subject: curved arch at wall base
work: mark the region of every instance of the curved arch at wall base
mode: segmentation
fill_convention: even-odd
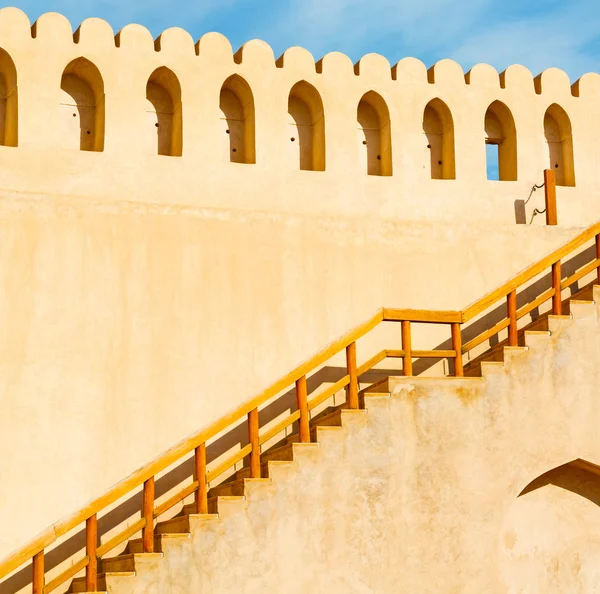
[[[600,473],[599,468],[580,459],[554,469],[535,479],[510,506],[499,536],[499,566],[501,582],[506,586],[506,591],[551,594],[574,592],[595,592],[600,579]]]

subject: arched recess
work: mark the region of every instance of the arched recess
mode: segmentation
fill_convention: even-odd
[[[223,131],[228,137],[227,147],[230,162],[252,164],[256,162],[255,151],[255,111],[253,94],[251,88],[243,78],[236,74],[228,78],[222,86],[220,94],[220,107],[222,114]]]
[[[362,151],[369,175],[392,176],[392,151],[391,126],[389,112],[386,102],[379,94],[373,91],[369,91],[361,98],[357,109],[358,135],[359,147]]]
[[[556,181],[557,185],[566,186],[575,186],[575,175],[572,130],[570,119],[564,109],[556,104],[552,104],[547,110],[544,117],[544,130],[549,152],[550,168],[555,170],[556,174]]]
[[[533,480],[505,509],[498,544],[500,574],[507,592],[542,592],[546,594],[563,594],[567,592],[594,592],[597,586],[597,571],[600,561],[600,467],[584,460],[578,459],[549,471]]]
[[[61,117],[63,146],[88,151],[104,151],[104,111],[105,100],[103,79],[97,67],[86,58],[80,57],[69,63],[63,73],[61,83]]]
[[[0,48],[0,145],[17,147],[18,143],[18,98],[17,75],[16,68],[12,59],[6,51]]]
[[[182,139],[183,127],[181,92],[181,87],[177,76],[169,69],[165,67],[160,67],[153,72],[148,81],[146,91],[148,120],[148,132],[153,139],[153,143],[156,148],[158,155],[181,156],[183,144]]]
[[[320,95],[315,87],[305,81],[300,81],[293,86],[289,94],[288,107],[290,134],[290,142],[293,147],[293,152],[301,170],[325,171],[326,161],[325,134],[325,124],[323,104]]]
[[[517,181],[517,144],[516,129],[513,116],[509,108],[503,103],[499,101],[494,101],[489,107],[485,115],[484,128],[485,126],[485,143],[495,151],[495,160],[498,170],[498,179],[501,181]]]
[[[440,98],[435,98],[428,103],[424,111],[423,128],[426,139],[426,144],[429,155],[430,170],[432,179],[456,179],[455,162],[454,126],[452,115],[447,105]]]

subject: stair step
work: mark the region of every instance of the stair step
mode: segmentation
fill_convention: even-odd
[[[141,559],[162,558],[162,553],[156,552],[154,553],[127,553],[111,558],[106,558],[102,560],[102,566],[104,573],[112,573],[135,572],[136,560]]]
[[[184,516],[179,516],[180,521],[183,517],[188,521],[180,524],[173,522],[172,526],[175,528],[181,527],[183,529],[177,530],[173,530],[173,532],[190,532],[189,526],[189,520],[190,516],[201,517],[205,517],[209,516],[216,518],[218,515],[219,502],[224,503],[235,501],[241,501],[245,500],[245,496],[241,495],[219,495],[221,496],[210,497],[208,500],[208,514],[203,516],[196,515],[196,511],[195,504],[190,504],[183,507],[183,512]]]
[[[103,572],[98,574],[97,579],[98,592],[108,592],[106,577],[135,577],[135,572],[111,572],[107,573]],[[75,593],[87,593],[86,581],[86,577],[79,577],[73,579],[69,588],[68,592]]]
[[[226,496],[243,496],[248,485],[253,483],[258,484],[263,483],[267,484],[271,481],[267,478],[242,478],[229,482],[223,483],[211,489],[208,494],[210,500],[212,497]]]
[[[167,539],[188,539],[188,533],[164,533],[162,534],[155,534],[154,541],[154,549],[155,553],[162,553],[164,541]],[[142,538],[138,538],[129,541],[125,553],[138,554],[143,553],[143,542]]]

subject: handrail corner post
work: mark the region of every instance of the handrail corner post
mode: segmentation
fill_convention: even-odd
[[[142,535],[143,549],[144,553],[154,553],[154,516],[155,494],[155,477],[151,477],[144,482],[143,493],[143,508],[142,512],[145,522]]]
[[[463,377],[464,373],[462,353],[461,323],[451,323],[452,344],[452,348],[455,352],[454,361],[454,373],[456,377]]]
[[[86,591],[89,592],[97,592],[98,584],[98,560],[97,555],[98,533],[98,526],[97,515],[95,514],[86,520],[86,553],[88,560],[85,571]]]
[[[347,398],[349,409],[359,409],[359,397],[356,355],[356,342],[351,342],[346,348],[347,374],[349,375],[348,394]]]
[[[401,323],[401,330],[402,350],[404,351],[403,362],[403,374],[408,377],[413,375],[412,356],[411,327],[411,322],[407,320],[403,320]]]
[[[299,436],[301,444],[310,442],[310,423],[307,396],[307,387],[306,374],[296,381],[296,392],[297,404],[300,415],[299,422]]]
[[[600,260],[600,233],[595,236],[596,255],[596,259]],[[600,264],[597,268],[597,284],[600,285]]]
[[[545,169],[544,174],[545,200],[546,212],[546,224],[550,226],[557,226],[557,211],[556,188],[556,175],[554,169]]]

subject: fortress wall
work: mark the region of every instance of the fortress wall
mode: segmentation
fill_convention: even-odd
[[[343,54],[329,54],[317,63],[304,49],[292,47],[278,61],[264,42],[251,41],[234,55],[225,37],[208,33],[196,45],[186,32],[172,28],[155,41],[145,28],[131,24],[116,35],[103,20],[86,20],[74,35],[70,24],[58,14],[43,15],[32,28],[23,12],[0,9],[0,45],[13,59],[18,77],[18,146],[0,146],[0,261],[1,385],[0,446],[4,452],[0,485],[0,557],[61,516],[69,513],[184,437],[220,417],[379,307],[461,308],[561,244],[600,215],[598,156],[600,78],[588,75],[571,88],[563,73],[550,69],[535,82],[529,71],[516,65],[501,75],[481,64],[466,77],[455,63],[443,60],[428,72],[420,62],[408,58],[392,68],[381,56],[367,55],[355,66]],[[514,201],[526,198],[549,160],[542,119],[548,106],[556,102],[563,107],[572,122],[576,186],[559,188],[559,228],[515,225]],[[93,123],[104,132],[101,152],[78,150],[59,85],[65,67],[83,55],[102,76],[104,118]],[[302,79],[319,92],[325,121],[325,171],[299,171],[297,149],[291,149],[287,94]],[[157,156],[156,135],[146,99],[146,83],[153,72],[166,65],[181,84],[182,157]],[[244,78],[252,90],[255,116],[255,164],[230,163],[230,143],[218,104],[221,86],[234,73]],[[511,109],[518,135],[518,181],[486,181],[483,119],[488,105],[499,98]],[[367,175],[366,151],[357,130],[357,105],[366,92],[376,91],[387,105],[391,130],[390,175]],[[447,104],[454,123],[456,180],[431,180],[422,123],[425,105],[437,96]],[[427,349],[448,337],[415,330],[415,343]],[[399,345],[399,328],[390,328],[386,346]],[[540,191],[527,208],[543,205]],[[371,355],[368,343],[358,357]]]
[[[260,391],[337,336],[369,317],[379,307],[461,308],[541,256],[566,242],[577,230],[545,227],[457,225],[444,229],[430,223],[381,222],[304,217],[278,214],[145,205],[4,193],[0,200],[0,327],[0,449],[3,453],[0,486],[0,557],[24,543],[60,517],[67,515],[188,435],[208,425]],[[373,339],[358,344],[358,358],[362,362],[383,348],[400,348],[400,327],[391,323]],[[449,328],[414,327],[414,348],[431,348],[449,339]],[[343,357],[330,363],[330,382],[344,367]]]
[[[420,61],[407,57],[393,67],[381,56],[369,53],[354,66],[344,54],[330,53],[317,62],[302,48],[290,48],[276,61],[270,46],[258,40],[248,42],[234,55],[226,38],[210,32],[195,44],[187,32],[170,28],[155,40],[141,25],[128,25],[115,36],[107,22],[88,18],[74,33],[68,20],[57,14],[45,14],[31,27],[27,17],[15,8],[0,10],[0,45],[14,60],[18,79],[18,147],[0,147],[0,187],[25,191],[142,202],[350,217],[379,216],[392,219],[515,222],[515,200],[525,200],[533,183],[542,183],[542,170],[549,166],[548,147],[544,134],[544,113],[554,102],[563,108],[571,123],[576,186],[559,188],[559,221],[566,225],[584,225],[600,215],[599,174],[595,165],[600,157],[600,75],[588,74],[572,86],[564,72],[550,68],[535,79],[523,66],[512,66],[500,75],[488,65],[478,64],[467,75],[452,61],[442,60],[428,71]],[[82,56],[95,65],[102,78],[104,98],[104,136],[101,154],[73,149],[73,131],[61,111],[61,76],[68,63]],[[297,142],[292,144],[287,102],[291,88],[301,80],[310,83],[322,99],[325,135],[325,171],[299,171]],[[156,131],[147,113],[146,84],[151,74],[159,67],[169,67],[181,86],[182,157],[156,155]],[[229,141],[218,102],[222,83],[236,73],[250,86],[254,101],[256,164],[230,163]],[[483,122],[488,105],[497,100],[504,102],[514,118],[517,140],[517,181],[487,181]],[[364,94],[375,90],[388,108],[391,133],[390,176],[366,175],[366,151],[357,129],[357,107]],[[454,123],[456,180],[430,180],[430,153],[423,130],[423,112],[429,101],[436,98],[446,103]],[[542,200],[528,204],[527,220]]]

